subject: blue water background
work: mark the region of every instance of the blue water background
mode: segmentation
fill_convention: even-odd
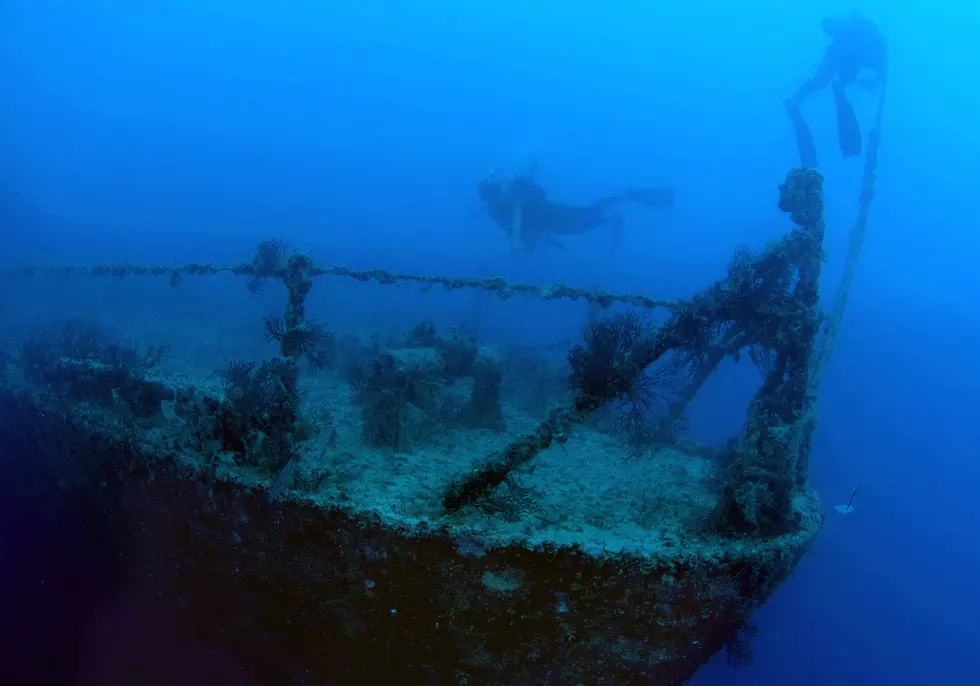
[[[850,2],[730,2],[699,0],[677,3],[481,0],[226,2],[208,0],[157,2],[6,0],[0,8],[0,262],[8,265],[130,260],[135,263],[242,260],[259,240],[278,235],[325,262],[432,274],[491,275],[543,283],[558,281],[672,298],[688,295],[721,276],[737,242],[760,246],[790,227],[775,205],[777,185],[797,158],[782,102],[815,68],[825,44],[819,20],[856,9]],[[816,549],[757,617],[756,663],[739,671],[708,665],[695,685],[976,684],[980,609],[980,424],[978,420],[980,252],[976,191],[980,170],[979,8],[974,2],[881,1],[859,6],[889,37],[891,68],[878,187],[859,277],[823,393],[812,479],[830,507],[864,484],[856,513],[844,519],[832,511]],[[606,233],[566,241],[566,248],[514,257],[502,235],[481,212],[474,186],[488,171],[517,172],[535,155],[542,182],[557,199],[586,202],[629,186],[668,184],[677,188],[676,206],[668,212],[628,211],[620,250],[610,257]],[[240,282],[176,290],[126,282],[66,290],[50,284],[2,293],[0,316],[72,309],[72,298],[98,298],[103,307],[195,316],[246,297]],[[474,309],[471,295],[409,292],[321,279],[314,290],[316,314],[340,326],[409,326],[426,315],[449,325]],[[837,286],[856,209],[862,162],[836,156],[829,92],[806,103],[825,173],[828,231],[825,295]],[[495,342],[539,343],[574,335],[584,316],[581,304],[515,300],[482,303],[482,337]],[[741,422],[752,375],[728,367],[697,410],[704,439],[720,440]],[[853,102],[866,129],[875,110],[872,96],[855,91]]]

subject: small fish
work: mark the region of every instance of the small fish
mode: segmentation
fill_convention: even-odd
[[[846,505],[837,505],[833,508],[839,513],[845,515],[852,513],[854,509],[853,505],[861,487],[859,483],[853,490],[850,499]]]
[[[295,456],[291,456],[280,470],[268,491],[267,500],[269,504],[274,502],[283,489],[287,487],[290,483],[295,463]]]

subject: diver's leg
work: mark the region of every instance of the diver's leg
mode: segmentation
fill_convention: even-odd
[[[828,49],[818,68],[817,73],[810,79],[803,83],[792,97],[790,102],[794,105],[799,105],[807,98],[814,93],[828,86],[837,71],[837,59],[832,50]]]
[[[629,198],[629,192],[603,198],[582,209],[586,212],[592,213],[597,217],[603,217],[607,211],[628,200]]]
[[[799,105],[812,94],[825,88],[830,82],[831,78],[824,78],[818,75],[808,80],[801,85],[791,99],[791,102],[795,105]]]
[[[818,162],[816,153],[816,149],[810,129],[800,111],[800,104],[812,94],[828,86],[836,73],[838,59],[832,46],[825,53],[816,73],[813,77],[802,84],[793,96],[784,102],[794,128],[801,165],[805,167],[816,167]]]
[[[586,207],[580,209],[579,228],[578,233],[584,233],[595,228],[611,225],[622,225],[622,217],[609,214],[612,209],[625,202],[633,202],[651,208],[666,208],[672,206],[674,201],[674,189],[666,187],[655,187],[647,189],[630,189],[623,193],[601,199]]]
[[[860,71],[860,66],[854,64],[849,63],[842,64],[837,73],[837,77],[833,82],[833,87],[836,94],[843,94],[845,88],[856,82]]]
[[[620,194],[601,199],[590,205],[588,209],[600,215],[604,216],[606,212],[624,202],[631,202],[652,208],[665,208],[673,206],[675,194],[674,189],[669,187],[652,187],[644,189],[630,189]]]

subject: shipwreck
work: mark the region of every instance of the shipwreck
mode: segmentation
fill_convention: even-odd
[[[266,684],[683,684],[719,650],[736,645],[749,617],[795,569],[820,532],[825,509],[807,480],[820,379],[833,346],[846,298],[828,315],[819,309],[824,230],[822,176],[812,169],[795,169],[779,188],[778,204],[788,217],[788,234],[757,252],[738,250],[723,278],[686,300],[660,301],[636,295],[475,279],[408,275],[325,266],[269,241],[242,265],[35,267],[8,271],[11,280],[157,276],[179,288],[181,280],[225,272],[247,277],[252,291],[282,283],[287,298],[283,312],[264,321],[275,355],[198,375],[158,364],[167,351],[124,344],[78,326],[23,341],[0,360],[0,438],[30,443],[45,478],[20,486],[55,513],[68,502],[98,521],[131,565],[158,588],[161,601],[178,607],[188,630],[226,647],[252,678]],[[501,297],[577,298],[617,312],[593,317],[538,399],[519,404],[508,380],[536,374],[467,335],[423,323],[403,335],[369,344],[342,337],[306,317],[305,301],[316,280],[328,276],[489,291]],[[748,407],[743,431],[721,448],[698,445],[677,428],[688,405],[724,358],[750,356],[763,378]],[[326,417],[317,404],[331,393],[346,410]],[[661,310],[659,326],[642,313]],[[623,444],[643,454],[622,457]]]

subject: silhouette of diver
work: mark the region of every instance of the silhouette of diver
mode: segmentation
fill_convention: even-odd
[[[506,232],[510,239],[512,251],[517,252],[521,246],[529,253],[543,240],[562,248],[556,237],[583,234],[598,228],[607,227],[614,228],[614,242],[622,225],[622,218],[611,210],[625,202],[635,202],[649,207],[664,208],[673,205],[674,190],[664,187],[641,190],[628,190],[620,194],[600,199],[589,205],[579,206],[558,203],[548,199],[545,189],[533,180],[532,175],[520,175],[508,180],[492,174],[477,185],[478,194],[485,204],[492,220]]]
[[[887,43],[876,25],[869,20],[858,17],[845,19],[826,18],[823,22],[823,29],[832,39],[814,76],[803,83],[786,105],[796,130],[802,163],[806,166],[816,166],[816,153],[810,132],[799,111],[799,106],[806,98],[833,83],[837,116],[839,141],[843,157],[861,154],[861,137],[859,125],[845,93],[845,88],[857,81],[864,89],[873,90],[885,84],[887,73]],[[858,80],[862,68],[874,72],[873,78]]]

